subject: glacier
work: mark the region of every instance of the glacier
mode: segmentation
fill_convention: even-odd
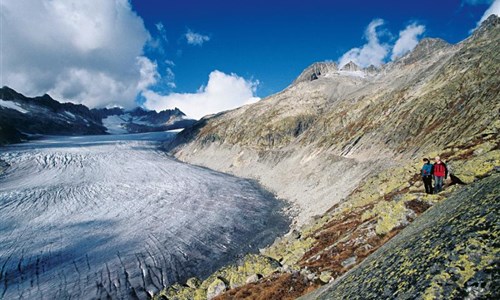
[[[0,175],[0,299],[28,298],[33,299],[88,299],[103,298],[126,299],[146,299],[150,293],[191,276],[206,276],[223,265],[238,260],[244,253],[256,251],[289,229],[289,219],[282,214],[285,204],[254,182],[183,163],[169,157],[160,148],[161,142],[172,137],[174,133],[158,132],[154,133],[119,135],[60,137],[49,137],[27,143],[0,148],[0,158],[9,165],[4,174]]]

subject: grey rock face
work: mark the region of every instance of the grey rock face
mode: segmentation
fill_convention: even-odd
[[[436,52],[452,46],[444,40],[437,38],[423,38],[417,45],[413,50],[406,55],[399,59],[400,60],[396,61],[406,65],[410,64],[415,63]]]
[[[343,66],[342,65],[341,71],[359,71],[362,69],[352,61],[350,61],[350,62]]]
[[[312,81],[317,79],[326,74],[337,71],[338,67],[336,63],[332,62],[318,62],[320,63],[315,63],[310,66],[303,71],[294,82],[295,83],[306,81]]]

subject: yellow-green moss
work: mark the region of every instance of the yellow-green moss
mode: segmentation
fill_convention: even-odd
[[[472,183],[475,179],[483,177],[489,173],[493,170],[495,166],[500,166],[500,150],[493,150],[478,156],[472,157],[469,159],[450,163],[450,167],[452,167],[453,174],[461,180],[466,183]]]
[[[405,206],[403,201],[397,202],[390,202],[382,201],[375,206],[372,212],[378,216],[377,221],[375,228],[376,233],[380,235],[384,235],[388,233],[395,228],[402,225],[406,225],[408,222],[406,217],[409,211]]]

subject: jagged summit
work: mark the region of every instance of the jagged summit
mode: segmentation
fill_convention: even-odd
[[[8,143],[18,142],[27,138],[28,134],[79,135],[117,133],[123,134],[178,129],[192,125],[196,121],[186,118],[184,113],[177,108],[160,112],[150,111],[140,108],[129,111],[117,107],[111,108],[90,109],[83,104],[65,103],[60,103],[47,94],[37,97],[27,97],[6,86],[0,89],[0,145]]]
[[[348,61],[350,62],[346,64],[341,68],[341,71],[360,71],[361,69],[357,64],[352,61]]]
[[[485,20],[484,20],[478,28],[476,28],[471,36],[468,40],[475,39],[476,39],[485,34],[487,34],[495,29],[500,23],[500,17],[494,14],[490,16]]]
[[[378,68],[373,65],[371,65],[364,69],[365,72],[370,75],[374,75],[374,74],[378,73],[379,69],[380,68]]]
[[[318,62],[311,65],[304,70],[294,82],[294,84],[305,81],[312,81],[318,79],[319,77],[328,73],[334,72],[338,70],[338,65],[334,62],[326,61],[324,62]]]
[[[395,61],[396,64],[401,63],[407,65],[417,62],[431,55],[436,52],[451,46],[452,45],[442,39],[438,38],[423,38],[417,45],[414,49],[405,55]]]

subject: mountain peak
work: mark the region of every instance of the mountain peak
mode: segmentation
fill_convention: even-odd
[[[494,14],[491,14],[487,19],[483,21],[479,27],[475,29],[473,35],[472,33],[471,39],[475,39],[478,38],[483,35],[487,34],[491,31],[493,30],[500,25],[500,17]]]
[[[371,75],[375,74],[380,70],[372,64],[371,65],[364,69],[366,73],[371,74]]]
[[[2,86],[4,87],[0,88],[0,99],[5,100],[17,100],[23,99],[26,97],[11,88],[7,86]]]
[[[399,59],[398,61],[406,65],[411,64],[422,59],[435,52],[450,46],[451,45],[442,39],[438,38],[424,38],[418,43],[414,49]]]
[[[348,61],[350,62],[346,64],[341,68],[341,71],[360,71],[361,69],[357,64],[352,61]]]
[[[314,63],[305,69],[294,82],[295,83],[306,81],[312,81],[317,79],[322,75],[324,75],[328,73],[337,71],[338,67],[336,63],[334,62],[327,61],[323,62],[318,62]]]

